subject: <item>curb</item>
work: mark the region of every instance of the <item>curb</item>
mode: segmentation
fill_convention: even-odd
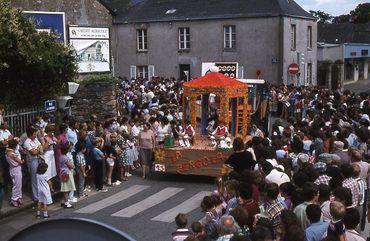
[[[18,208],[15,207],[10,209],[5,212],[1,212],[0,210],[0,220],[2,220],[6,218],[14,215],[26,210],[30,209],[35,205],[33,201],[31,201],[22,205],[22,207]],[[62,197],[62,193],[58,191],[52,194],[52,198],[54,203]]]

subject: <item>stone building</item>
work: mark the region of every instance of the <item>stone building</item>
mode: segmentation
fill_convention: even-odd
[[[100,1],[96,0],[11,0],[11,5],[24,11],[34,11],[57,12],[65,12],[66,20],[66,25],[96,26],[110,26],[112,22],[112,16],[108,10],[104,6]]]
[[[238,78],[253,79],[257,78],[256,72],[260,73],[260,77],[272,83],[301,84],[316,84],[317,52],[317,24],[315,19],[292,0],[178,0],[154,1],[144,0],[140,1],[130,0],[100,0],[113,12],[113,51],[115,62],[115,72],[117,76],[135,77],[139,76],[146,77],[157,75],[169,77],[184,77],[187,72],[192,79],[202,74],[202,63],[238,62]],[[293,63],[297,63],[300,67],[300,73],[296,75],[289,75],[288,66]]]
[[[318,28],[318,85],[325,86],[331,89],[336,89],[340,86],[342,87],[347,83],[360,80],[368,80],[369,73],[370,51],[370,24],[320,24]]]

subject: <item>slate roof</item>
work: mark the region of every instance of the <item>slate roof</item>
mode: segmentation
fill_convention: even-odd
[[[264,17],[287,16],[310,19],[314,20],[314,17],[303,9],[293,0],[98,0],[112,13],[114,13],[114,23],[124,23],[170,21],[193,20],[218,19],[243,18]],[[172,13],[165,13],[169,10],[177,10]]]
[[[318,24],[318,42],[331,43],[336,43],[340,44],[345,43],[370,43],[370,24],[362,24],[345,23],[341,24]]]

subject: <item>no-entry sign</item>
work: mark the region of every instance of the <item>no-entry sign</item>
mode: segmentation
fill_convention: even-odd
[[[300,69],[298,65],[299,64],[293,63],[289,65],[288,70],[289,74],[293,75],[297,75],[295,74],[299,73]]]

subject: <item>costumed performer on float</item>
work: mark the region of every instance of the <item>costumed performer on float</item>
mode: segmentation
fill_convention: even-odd
[[[219,124],[211,135],[210,138],[215,149],[220,143],[220,141],[225,140],[225,139],[229,134],[228,129],[225,125],[223,120],[221,120],[220,119]]]
[[[194,136],[195,132],[194,129],[191,124],[189,120],[186,120],[185,123],[186,125],[184,130],[181,134],[180,132],[179,141],[180,146],[185,147],[190,147],[190,141]]]

